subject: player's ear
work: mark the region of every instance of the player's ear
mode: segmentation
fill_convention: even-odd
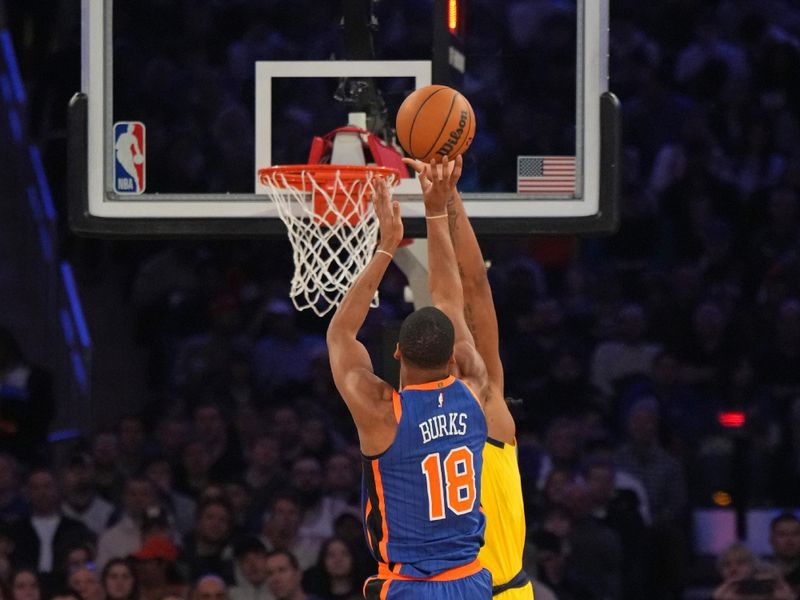
[[[399,361],[401,356],[400,351],[399,343],[400,342],[396,343],[396,347],[394,352],[393,355],[394,358]]]

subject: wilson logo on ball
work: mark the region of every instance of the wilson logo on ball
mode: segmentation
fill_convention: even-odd
[[[467,123],[468,114],[466,110],[461,110],[459,119],[458,128],[450,132],[449,137],[442,146],[438,149],[436,153],[441,156],[447,156],[456,146],[463,134]]]

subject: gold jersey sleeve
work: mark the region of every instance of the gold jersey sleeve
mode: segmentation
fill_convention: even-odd
[[[479,554],[480,563],[491,572],[494,586],[500,586],[510,581],[521,571],[526,532],[524,508],[516,445],[505,444],[490,438],[485,445],[483,453],[483,466],[481,486],[481,504],[486,518],[485,543]],[[533,598],[531,584],[514,590],[515,598]],[[509,590],[501,596],[506,599],[506,593],[513,591]]]

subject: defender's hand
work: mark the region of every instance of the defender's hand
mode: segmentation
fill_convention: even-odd
[[[402,241],[404,232],[402,220],[400,214],[400,206],[398,201],[391,199],[391,192],[385,179],[381,177],[376,177],[373,198],[374,209],[379,222],[380,236],[378,248],[393,255],[400,242]]]
[[[402,161],[419,175],[420,175],[421,182],[424,176],[429,182],[431,169],[430,165],[421,160],[407,157],[403,157]],[[460,154],[456,159],[448,162],[448,171],[451,175],[456,167],[462,168],[463,160]],[[452,183],[456,186],[461,174],[461,170],[456,174],[455,179]]]
[[[439,161],[435,158],[428,164],[412,159],[403,159],[404,163],[410,166],[417,172],[421,183],[427,216],[435,216],[447,213],[447,204],[450,199],[462,172],[463,162],[461,155],[451,162],[446,157]]]

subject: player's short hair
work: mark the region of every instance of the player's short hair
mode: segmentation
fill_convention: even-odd
[[[445,366],[453,353],[455,333],[453,325],[449,318],[440,310],[434,307],[425,307],[415,311],[404,320],[401,326],[399,334],[399,345],[401,354],[405,360],[417,367],[425,369],[433,369]]]

